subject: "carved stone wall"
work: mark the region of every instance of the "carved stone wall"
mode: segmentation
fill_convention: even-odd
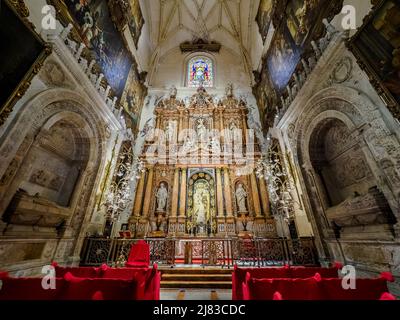
[[[75,61],[71,59],[68,51],[62,43],[56,43],[54,53],[49,57],[38,76],[33,79],[31,87],[15,107],[13,113],[0,131],[0,256],[7,255],[8,259],[0,259],[0,267],[11,272],[28,275],[40,272],[42,266],[53,260],[66,264],[77,264],[83,240],[92,217],[97,191],[117,132],[122,129],[113,113],[94,90],[85,90],[76,85],[88,80]]]
[[[337,260],[356,265],[360,272],[373,273],[390,270],[399,277],[399,260],[393,256],[393,250],[398,250],[400,212],[399,208],[400,136],[400,127],[374,90],[365,73],[361,70],[352,54],[346,48],[343,41],[339,36],[326,50],[306,82],[274,129],[282,138],[282,142],[293,155],[295,170],[299,178],[298,185],[304,196],[303,201],[313,227],[321,261],[330,260]]]

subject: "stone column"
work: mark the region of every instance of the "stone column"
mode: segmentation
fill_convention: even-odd
[[[225,202],[225,206],[227,213],[227,217],[233,217],[233,212],[231,192],[231,186],[230,181],[229,172],[228,168],[224,168],[224,186]]]
[[[150,168],[149,170],[148,177],[147,181],[143,207],[143,216],[148,217],[150,214],[150,207],[152,196],[152,189],[154,172],[154,168]]]
[[[186,188],[187,180],[186,178],[187,170],[188,169],[184,168],[181,173],[181,177],[180,194],[180,201],[179,216],[181,217],[185,217],[186,213]]]
[[[176,168],[175,171],[173,186],[172,201],[171,218],[173,218],[177,217],[178,213],[178,205],[179,187],[180,189],[179,182],[179,168]]]
[[[251,184],[253,201],[256,218],[258,218],[262,217],[261,213],[261,209],[259,197],[259,193],[257,183],[256,177],[254,171],[251,175]]]
[[[224,217],[224,213],[223,196],[222,182],[221,173],[221,169],[219,168],[216,169],[217,195],[217,203],[218,217]]]
[[[133,215],[136,216],[140,216],[141,214],[142,204],[143,198],[143,194],[145,179],[145,172],[143,172],[140,178],[136,191],[135,201],[134,206]]]
[[[260,193],[262,206],[263,212],[266,218],[270,218],[271,216],[269,205],[269,195],[264,178],[261,178],[259,179],[260,183]]]

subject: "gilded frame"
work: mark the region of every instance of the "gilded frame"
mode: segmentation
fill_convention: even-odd
[[[358,30],[353,37],[348,40],[346,44],[349,49],[355,56],[360,67],[367,75],[372,85],[375,89],[391,113],[396,119],[400,120],[400,104],[385,85],[383,81],[377,72],[376,72],[366,56],[360,49],[357,45],[357,41],[360,37],[365,28],[370,24],[379,12],[384,5],[387,0],[379,0],[369,13],[364,19],[363,24]]]
[[[5,102],[0,108],[0,127],[4,124],[11,113],[15,105],[25,94],[29,88],[33,79],[40,71],[47,57],[52,53],[52,47],[45,43],[41,37],[35,32],[33,24],[28,19],[30,13],[28,8],[25,4],[23,0],[4,0],[2,5],[6,5],[16,16],[38,42],[42,47],[42,51],[36,58],[34,62],[19,82],[19,83],[11,93]]]

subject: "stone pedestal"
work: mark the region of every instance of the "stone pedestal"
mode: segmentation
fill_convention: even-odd
[[[184,217],[179,217],[177,218],[176,231],[176,235],[179,236],[185,236],[186,234],[186,218]]]
[[[225,217],[218,217],[216,218],[217,226],[217,232],[216,236],[219,237],[224,237],[228,234],[227,233],[225,222]]]
[[[226,227],[226,235],[231,236],[235,236],[236,234],[236,227],[235,218],[233,217],[228,217],[226,220],[225,229]]]
[[[138,222],[137,227],[136,238],[141,239],[147,236],[149,227],[149,223],[148,219],[142,217]]]

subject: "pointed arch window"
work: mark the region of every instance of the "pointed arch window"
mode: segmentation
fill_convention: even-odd
[[[197,56],[192,58],[188,61],[187,72],[187,80],[188,78],[187,85],[188,87],[195,88],[201,86],[201,85],[206,88],[214,86],[214,66],[213,62],[210,58],[202,56]]]

